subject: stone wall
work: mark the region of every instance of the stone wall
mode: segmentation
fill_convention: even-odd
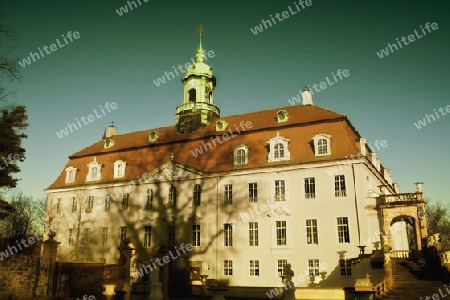
[[[14,254],[0,262],[0,299],[28,300],[33,298],[36,295],[46,295],[49,280],[50,262],[50,258],[46,258],[33,255]]]

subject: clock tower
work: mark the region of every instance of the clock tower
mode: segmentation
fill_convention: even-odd
[[[203,28],[199,28],[200,36],[200,45],[197,51],[196,58],[196,62],[188,67],[185,75],[181,80],[184,86],[183,103],[176,108],[176,128],[178,133],[183,134],[188,134],[199,130],[203,128],[220,117],[220,109],[214,105],[214,91],[216,84],[216,78],[212,75],[213,71],[211,67],[204,63],[204,51],[202,48],[202,34]]]

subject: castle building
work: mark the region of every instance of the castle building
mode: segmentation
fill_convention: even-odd
[[[127,237],[135,250],[133,263],[137,274],[143,265],[155,263],[151,256],[162,247],[172,250],[171,269],[190,267],[193,285],[200,278],[238,289],[249,287],[264,289],[279,286],[284,275],[285,266],[290,263],[295,273],[295,287],[340,287],[353,286],[355,279],[364,277],[367,272],[373,274],[372,280],[381,275],[359,260],[360,253],[370,253],[384,245],[392,248],[394,255],[409,255],[412,247],[419,250],[426,231],[421,183],[417,183],[417,191],[401,195],[388,169],[383,166],[370,146],[344,115],[314,105],[311,91],[306,86],[303,92],[304,104],[223,117],[214,102],[216,82],[212,68],[205,63],[201,42],[194,62],[183,77],[183,103],[176,108],[176,125],[117,135],[115,126],[110,126],[101,140],[71,155],[61,173],[46,190],[48,197],[46,212],[46,225],[58,228],[56,239],[61,243],[58,250],[58,260],[89,261],[116,263],[119,253],[117,247]]]

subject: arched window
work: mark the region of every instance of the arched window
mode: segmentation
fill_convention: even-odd
[[[92,177],[93,179],[97,178],[98,174],[98,169],[97,167],[93,167],[92,170]]]
[[[193,201],[194,205],[200,205],[201,203],[201,186],[198,184],[197,183],[194,187],[193,194]]]
[[[147,193],[145,205],[145,208],[148,209],[152,208],[153,198],[153,190],[151,189],[147,189]]]
[[[169,197],[168,206],[170,206],[174,207],[176,204],[176,192],[177,192],[175,187],[173,186],[172,185],[169,189]]]
[[[320,155],[327,154],[328,152],[328,144],[326,139],[320,139],[318,142],[318,154]]]
[[[249,147],[245,145],[241,144],[236,146],[235,146],[233,151],[234,155],[234,164],[237,166],[247,165],[248,163],[248,153]]]
[[[209,99],[209,103],[212,103],[212,92],[210,91],[208,95]]]
[[[331,155],[331,136],[329,135],[323,134],[319,134],[315,136],[314,135],[313,140],[315,156],[320,156]]]
[[[188,93],[189,93],[189,101],[191,102],[195,102],[196,100],[196,90],[194,89],[190,89]]]
[[[274,150],[274,157],[275,159],[284,158],[284,148],[283,144],[279,143],[275,145]]]

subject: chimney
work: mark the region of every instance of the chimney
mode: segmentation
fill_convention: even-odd
[[[422,188],[423,182],[417,182],[415,183],[416,187],[416,192],[418,193],[422,193]]]
[[[111,138],[116,135],[116,128],[113,123],[112,125],[108,126],[108,129],[107,127],[105,138],[107,139]]]
[[[308,86],[304,86],[302,92],[302,105],[313,105],[312,96],[313,92],[311,91],[309,86],[307,85]]]
[[[366,147],[366,143],[367,143],[365,139],[364,138],[360,138],[360,152],[362,156],[366,156],[367,154]]]

